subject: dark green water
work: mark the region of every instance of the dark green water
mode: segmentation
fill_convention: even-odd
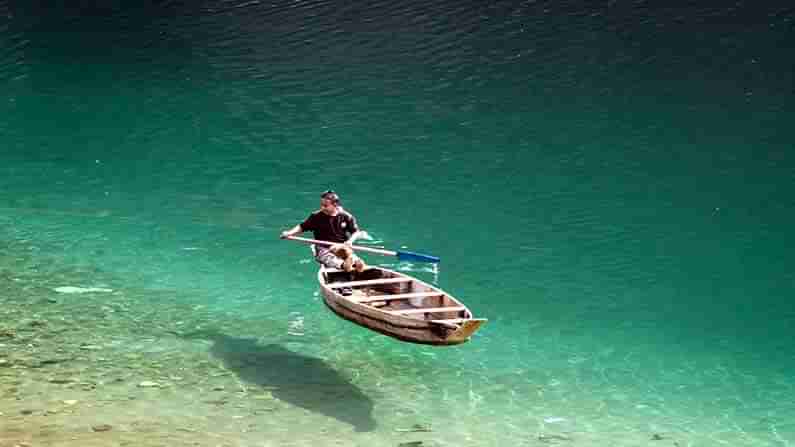
[[[397,445],[403,428],[417,422],[433,424],[433,432],[408,433],[429,445],[658,445],[710,445],[788,446],[795,442],[794,306],[795,224],[795,93],[792,65],[795,46],[794,9],[747,3],[678,7],[616,2],[596,6],[567,2],[443,2],[353,3],[259,1],[60,7],[0,1],[0,242],[3,248],[3,306],[19,318],[47,311],[24,306],[19,290],[46,296],[57,286],[105,287],[121,291],[135,309],[161,315],[156,326],[190,329],[192,314],[159,306],[195,306],[214,329],[199,338],[211,348],[173,342],[170,356],[197,350],[225,364],[240,383],[269,388],[285,408],[267,416],[273,426],[251,415],[253,430],[225,435],[233,445],[262,445],[287,430],[296,446],[332,439],[346,445]],[[316,208],[319,192],[333,187],[378,241],[441,256],[438,283],[490,321],[469,344],[445,350],[401,344],[336,319],[320,302],[308,249],[276,237]],[[302,394],[301,378],[320,374],[337,387],[354,405],[329,405],[340,396]],[[137,328],[123,344],[134,354],[144,339],[171,347],[171,340],[131,312]],[[204,407],[184,407],[161,396],[172,422],[207,416]],[[369,261],[415,272],[426,281],[435,279],[426,267],[370,257]],[[282,369],[234,369],[240,352]],[[68,319],[87,310],[59,301],[58,316]],[[107,323],[94,336],[119,341],[119,327]],[[21,345],[0,346],[12,358]]]

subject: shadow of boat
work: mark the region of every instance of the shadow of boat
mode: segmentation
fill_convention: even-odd
[[[352,425],[357,432],[374,431],[376,424],[372,416],[373,405],[372,400],[342,375],[321,359],[298,354],[278,344],[259,345],[256,339],[231,337],[217,332],[203,332],[199,334],[191,334],[188,338],[200,338],[212,341],[210,354],[222,360],[226,368],[233,372],[243,381],[260,386],[267,387],[275,398],[315,413],[319,413]]]

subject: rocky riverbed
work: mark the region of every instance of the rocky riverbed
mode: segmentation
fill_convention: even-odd
[[[113,278],[103,278],[102,272],[67,268],[21,256],[3,256],[0,263],[0,447],[50,445],[67,446],[152,445],[230,446],[247,445],[329,445],[329,440],[368,440],[376,445],[397,445],[407,442],[435,445],[429,430],[403,430],[399,428],[428,425],[411,412],[392,416],[392,425],[377,427],[373,402],[363,386],[324,359],[302,353],[295,335],[295,321],[249,320],[211,311],[183,292],[135,288]]]

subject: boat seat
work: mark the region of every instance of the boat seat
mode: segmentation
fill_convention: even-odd
[[[323,267],[322,271],[325,273],[352,273],[346,271],[342,269],[338,269],[329,267]],[[369,268],[365,268],[362,272],[358,272],[360,273],[365,272],[370,270]]]
[[[385,301],[402,300],[414,298],[429,297],[440,297],[444,295],[443,293],[439,292],[418,292],[414,293],[395,294],[387,295],[374,295],[355,300],[358,303],[365,303],[381,301]]]
[[[431,313],[439,313],[454,312],[458,312],[466,310],[466,308],[462,306],[452,306],[450,307],[422,308],[409,309],[393,311],[385,311],[391,314],[405,315],[409,315]]]
[[[346,287],[353,287],[375,285],[400,283],[405,282],[409,282],[414,281],[410,278],[380,278],[382,279],[364,280],[356,281],[340,282],[328,283],[327,285],[331,288],[336,289]]]

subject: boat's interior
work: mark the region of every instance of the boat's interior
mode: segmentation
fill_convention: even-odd
[[[385,312],[415,319],[428,320],[440,320],[454,322],[466,317],[470,317],[465,307],[448,295],[409,277],[395,275],[388,271],[372,268],[359,273],[349,273],[338,270],[325,269],[326,282],[338,291],[347,288],[353,292],[346,298],[357,303],[373,307]]]

